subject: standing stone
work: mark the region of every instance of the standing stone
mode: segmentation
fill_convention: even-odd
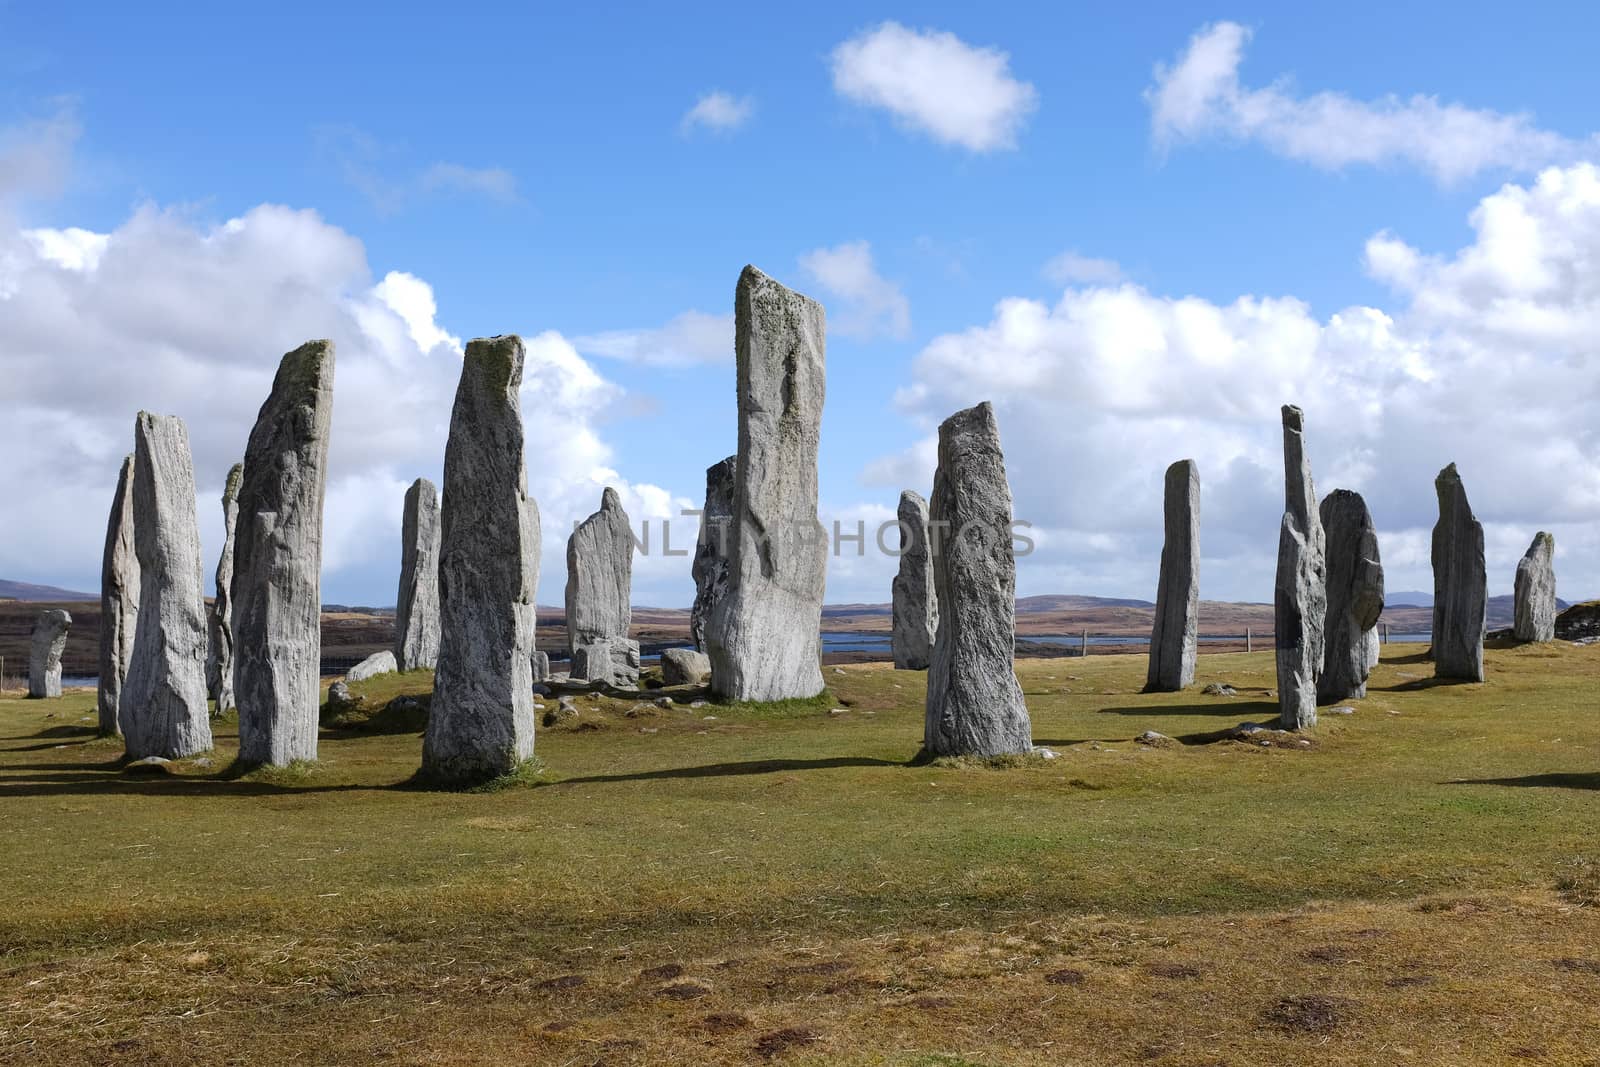
[[[225,524],[224,543],[215,574],[215,598],[210,620],[210,639],[207,663],[207,685],[209,694],[214,703],[213,713],[220,716],[235,706],[233,667],[233,617],[231,591],[235,553],[235,541],[238,512],[238,494],[244,468],[242,463],[233,465],[228,474],[222,498]]]
[[[814,697],[823,691],[820,630],[827,547],[817,515],[819,434],[825,394],[825,314],[822,306],[747,265],[737,283],[735,303],[735,336],[739,426],[728,590],[713,609],[706,636],[714,694],[742,702]]]
[[[1326,562],[1325,653],[1317,693],[1322,704],[1366,697],[1366,682],[1376,658],[1376,626],[1384,606],[1384,575],[1376,533],[1367,505],[1359,493],[1339,488],[1328,495],[1320,504],[1320,520],[1325,532]]]
[[[1460,477],[1453,462],[1441,471],[1435,482],[1440,516],[1432,535],[1432,561],[1435,589],[1433,612],[1432,652],[1436,677],[1480,682],[1484,680],[1483,639],[1487,600],[1487,584],[1483,527],[1473,514]]]
[[[61,696],[62,655],[72,619],[69,613],[61,609],[44,609],[36,618],[31,638],[29,670],[29,698],[55,698]]]
[[[398,668],[394,653],[390,650],[385,649],[367,656],[345,672],[345,682],[355,682],[364,681],[376,676],[395,672]]]
[[[532,662],[539,541],[536,504],[527,496],[523,422],[519,400],[524,361],[524,342],[514,334],[470,341],[466,349],[445,453],[439,570],[441,636],[431,708],[424,739],[422,766],[424,775],[444,784],[465,784],[504,775],[534,755],[534,734]]]
[[[551,673],[549,657],[547,652],[537,650],[532,653],[531,662],[532,680],[536,683],[544,683],[549,681]]]
[[[140,579],[135,543],[132,493],[135,457],[129,454],[122,463],[109,517],[103,557],[98,692],[98,726],[101,736],[120,736],[122,732],[119,716],[120,699],[131,658],[138,614]]]
[[[120,717],[129,758],[181,759],[211,749],[212,742],[204,672],[207,653],[207,627],[192,459],[185,426],[178,417],[140,413],[136,421],[136,446],[133,491],[135,543],[141,578],[139,612],[130,664],[120,702]]]
[[[930,521],[946,532],[932,562],[940,620],[930,665],[925,710],[925,752],[935,756],[990,756],[1031,751],[1031,722],[1014,669],[1015,577],[1011,498],[993,406],[986,402],[948,417],[940,427],[937,466],[930,508]]]
[[[1286,404],[1282,409],[1286,490],[1286,509],[1281,522],[1274,600],[1276,663],[1281,729],[1298,730],[1315,726],[1319,678],[1323,669],[1326,611],[1326,546],[1308,460],[1304,452],[1304,418],[1300,408]]]
[[[316,758],[320,681],[320,581],[323,513],[335,367],[334,344],[314,340],[285,355],[249,438],[238,499],[239,514],[233,584],[235,691],[239,712],[240,761],[249,764],[282,765]]]
[[[435,667],[440,642],[438,588],[439,512],[436,488],[429,479],[419,478],[407,489],[404,504],[402,539],[402,567],[397,602],[395,659],[401,671]]]
[[[1547,532],[1538,532],[1518,565],[1515,578],[1514,599],[1515,612],[1513,633],[1516,639],[1525,642],[1547,642],[1555,639],[1556,583],[1553,567],[1554,536]]]
[[[726,594],[730,579],[729,573],[732,521],[736,483],[737,456],[731,456],[707,469],[704,509],[700,518],[700,532],[692,568],[696,591],[691,613],[691,637],[697,649],[703,652],[707,649],[706,630],[715,605]]]
[[[898,571],[892,585],[892,654],[895,669],[924,670],[928,668],[938,628],[938,604],[930,552],[928,503],[918,493],[905,489],[901,494],[897,512],[897,522],[901,535]]]
[[[638,645],[629,641],[628,633],[631,622],[631,579],[634,542],[628,517],[615,490],[607,486],[602,493],[601,509],[580,523],[569,538],[567,549],[567,582],[565,590],[565,618],[572,660],[571,679],[597,681],[615,685],[636,685],[638,680]],[[633,666],[628,666],[628,644],[633,644]]]
[[[1176,692],[1193,683],[1197,652],[1198,627],[1200,486],[1197,466],[1192,459],[1174,462],[1166,471],[1164,490],[1164,538],[1145,692]]]

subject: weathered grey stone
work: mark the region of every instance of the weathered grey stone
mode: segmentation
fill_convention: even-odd
[[[1368,508],[1360,493],[1338,488],[1322,500],[1319,513],[1325,536],[1326,566],[1325,648],[1322,673],[1318,683],[1319,702],[1326,704],[1365,697],[1367,680],[1376,657],[1376,625],[1384,607],[1384,575],[1376,533]]]
[[[603,490],[601,508],[578,525],[567,543],[567,582],[565,590],[565,616],[574,680],[606,680],[619,685],[638,683],[636,643],[632,678],[628,678],[626,656],[601,650],[625,644],[631,622],[631,579],[634,542],[629,519],[615,490],[609,487]],[[599,676],[590,674],[590,670],[602,672]]]
[[[896,669],[924,670],[928,668],[938,628],[938,604],[930,551],[928,504],[920,494],[905,489],[901,494],[897,512],[897,521],[900,533],[900,554],[897,574],[892,583],[892,630],[891,639],[893,662]]]
[[[729,457],[707,469],[705,501],[692,571],[696,587],[690,622],[691,636],[696,648],[703,652],[707,650],[706,631],[714,606],[726,593],[730,581],[729,566],[734,529],[732,520],[736,485],[737,455]]]
[[[438,587],[439,509],[436,487],[427,479],[418,477],[405,494],[402,530],[402,567],[397,601],[395,659],[400,670],[432,669],[436,663],[440,639]]]
[[[1514,591],[1514,635],[1517,640],[1528,642],[1546,642],[1554,640],[1557,610],[1556,583],[1553,567],[1554,536],[1547,532],[1538,532],[1517,567]]]
[[[538,683],[547,682],[550,678],[550,663],[548,653],[541,651],[534,651],[532,655],[531,667],[533,682]]]
[[[660,657],[663,682],[668,685],[697,685],[704,684],[710,676],[711,668],[709,657],[704,654],[688,648],[671,648],[663,651]]]
[[[639,642],[625,637],[594,636],[582,641],[572,649],[570,680],[574,682],[592,682],[620,688],[633,688],[637,686],[641,663]]]
[[[1318,684],[1323,667],[1326,612],[1326,546],[1308,459],[1304,451],[1304,416],[1298,407],[1286,404],[1282,410],[1285,464],[1286,508],[1281,524],[1274,599],[1276,662],[1281,729],[1298,730],[1315,726]]]
[[[940,427],[937,468],[930,507],[930,522],[944,532],[932,558],[940,620],[930,665],[925,710],[925,751],[936,756],[964,755],[985,757],[1031,751],[1031,721],[1014,671],[1015,575],[1011,497],[997,425],[991,405],[986,402],[948,417]]]
[[[1164,538],[1145,692],[1174,692],[1193,684],[1198,634],[1200,484],[1196,462],[1187,459],[1173,463],[1166,472],[1164,486]]]
[[[346,710],[359,704],[361,698],[354,697],[346,680],[341,679],[333,682],[329,687],[327,704],[335,711]]]
[[[817,515],[818,484],[817,457],[825,388],[825,314],[821,305],[747,266],[740,276],[734,301],[739,427],[728,591],[714,606],[706,635],[714,692],[723,697],[746,702],[812,697],[822,692],[820,620],[825,581],[827,545]]]
[[[120,699],[132,653],[137,622],[140,591],[140,576],[134,536],[134,513],[132,495],[134,472],[134,455],[126,456],[121,467],[109,517],[103,557],[98,689],[97,696],[99,732],[104,736],[116,736],[122,733],[119,715]]]
[[[241,481],[233,583],[235,692],[239,713],[240,760],[246,763],[280,765],[316,758],[320,677],[320,582],[323,515],[335,367],[334,344],[326,340],[309,342],[283,356],[270,394],[262,406],[248,442]]]
[[[445,457],[439,571],[441,636],[431,708],[424,739],[422,766],[424,774],[443,783],[465,784],[506,774],[534,755],[534,732],[532,664],[540,534],[537,507],[527,493],[523,424],[519,398],[525,354],[521,338],[508,334],[469,342],[455,399]]]
[[[1433,610],[1432,649],[1436,677],[1483,682],[1483,639],[1487,600],[1487,585],[1483,527],[1473,514],[1458,472],[1453,462],[1441,471],[1435,482],[1440,517],[1432,534],[1432,561],[1435,589]]]
[[[72,620],[68,612],[61,609],[46,609],[37,614],[31,636],[28,697],[37,699],[61,697],[62,656]]]
[[[178,760],[212,748],[204,672],[208,641],[192,459],[186,430],[180,418],[139,413],[136,423],[136,444],[133,492],[135,544],[141,579],[139,610],[131,659],[120,702],[119,714],[129,756],[135,760],[153,755]]]
[[[398,668],[394,653],[389,650],[384,650],[368,656],[347,671],[345,677],[347,681],[354,682],[363,681],[381,674],[394,673]]]
[[[206,671],[208,692],[214,703],[214,714],[221,715],[235,706],[232,653],[233,647],[233,631],[231,589],[235,555],[235,544],[238,510],[238,492],[242,479],[243,463],[233,465],[228,474],[221,502],[224,514],[224,542],[215,573],[215,598],[210,618],[210,635]]]

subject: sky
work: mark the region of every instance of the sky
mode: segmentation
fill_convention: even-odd
[[[1018,562],[1018,591],[1155,598],[1166,465],[1193,457],[1202,481],[1202,596],[1270,602],[1284,492],[1279,405],[1301,405],[1317,490],[1358,489],[1373,511],[1391,590],[1431,590],[1432,478],[1455,461],[1486,530],[1490,594],[1505,593],[1536,530],[1553,531],[1561,596],[1600,596],[1600,160],[1591,47],[1600,23],[1593,5],[1347,4],[1326,12],[1272,4],[1152,5],[1114,15],[1071,5],[813,5],[544,12],[485,5],[275,6],[273,17],[206,15],[181,6],[23,5],[0,0],[0,577],[93,591],[115,477],[139,409],[181,415],[192,440],[207,574],[222,544],[220,493],[283,353],[312,337],[333,338],[338,357],[324,552],[325,602],[394,604],[403,491],[416,476],[438,480],[464,340],[514,331],[529,347],[522,397],[530,487],[544,518],[540,603],[560,604],[566,536],[613,485],[651,550],[635,559],[635,604],[685,607],[694,595],[688,557],[661,552],[664,521],[676,552],[692,544],[706,468],[736,450],[732,289],[746,262],[825,304],[829,327],[818,512],[847,535],[829,559],[829,602],[886,602],[896,561],[873,545],[904,487],[929,493],[939,421],[983,399],[995,403],[1017,517],[1035,544]]]

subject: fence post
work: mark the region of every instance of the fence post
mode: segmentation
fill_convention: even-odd
[[[1381,642],[1385,644],[1389,643],[1389,624],[1383,623],[1381,631]]]
[[[1253,652],[1253,642],[1252,629],[1247,626],[1245,635],[1246,653]]]
[[[1086,657],[1089,653],[1089,634],[1086,629],[1082,634],[1081,638],[1080,651],[1081,657]]]

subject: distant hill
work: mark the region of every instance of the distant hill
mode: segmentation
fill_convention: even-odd
[[[24,602],[52,602],[99,601],[99,595],[68,590],[56,587],[37,585],[0,579],[0,599],[9,599]]]
[[[1420,591],[1386,591],[1385,596],[1386,604],[1393,607],[1409,606],[1430,608],[1433,606],[1434,598],[1432,593]]]

